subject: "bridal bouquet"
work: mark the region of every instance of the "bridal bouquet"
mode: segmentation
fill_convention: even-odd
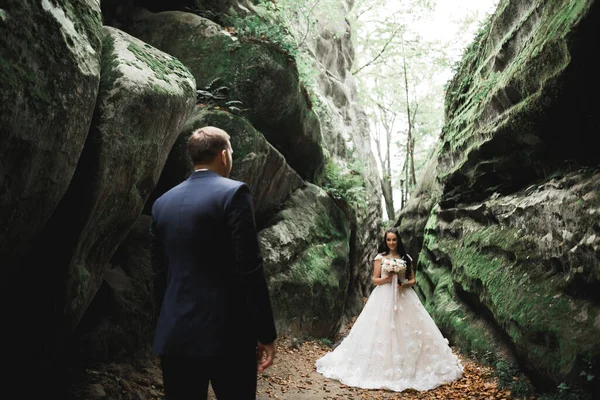
[[[385,260],[385,261],[382,267],[383,271],[384,271],[389,274],[396,274],[401,271],[401,270],[406,269],[406,262],[402,259],[393,258],[391,259]]]

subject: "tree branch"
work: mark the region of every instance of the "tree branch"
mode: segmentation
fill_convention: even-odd
[[[384,45],[378,54],[371,60],[353,72],[351,73],[354,75],[358,74],[360,71],[373,63],[384,54],[389,44],[390,44],[402,27],[403,26],[399,26],[392,34],[388,40]]]
[[[307,22],[307,28],[304,36],[301,42],[296,46],[296,50],[300,48],[300,47],[305,41],[310,30],[310,16],[312,13],[317,4],[321,1],[320,0],[316,0],[306,16]]]
[[[360,19],[361,16],[367,12],[371,11],[373,9],[373,5],[370,5],[369,7],[363,10],[359,13],[357,14],[356,19],[356,20]]]

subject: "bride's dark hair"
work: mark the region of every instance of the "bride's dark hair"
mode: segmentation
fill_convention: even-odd
[[[405,260],[407,265],[406,279],[411,279],[413,272],[413,268],[411,260],[408,256],[404,248],[398,229],[395,227],[389,227],[385,232],[383,236],[383,240],[379,250],[381,254],[385,256],[389,253],[389,249],[386,242],[387,234],[391,233],[395,234],[397,238],[397,250],[401,258]]]

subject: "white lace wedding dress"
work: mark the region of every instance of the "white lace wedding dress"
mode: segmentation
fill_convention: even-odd
[[[390,284],[380,285],[374,288],[367,302],[348,335],[334,350],[316,361],[316,367],[318,372],[329,378],[335,379],[349,386],[371,389],[386,389],[399,392],[409,388],[424,391],[458,379],[462,376],[463,367],[458,358],[454,355],[445,339],[411,287],[397,287],[397,279],[404,280],[406,270],[402,269]],[[388,276],[383,270],[384,264],[391,260],[379,255],[375,259],[382,258],[382,277]]]

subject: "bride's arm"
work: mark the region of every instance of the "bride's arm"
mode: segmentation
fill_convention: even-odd
[[[416,279],[414,277],[409,280],[403,281],[401,285],[402,286],[414,286],[416,283]]]
[[[401,286],[414,286],[416,283],[416,275],[415,270],[413,266],[413,262],[411,257],[409,256],[408,256],[410,263],[409,269],[411,272],[411,279],[406,280],[403,282],[402,282]]]
[[[376,285],[381,285],[386,284],[392,282],[392,277],[390,274],[388,277],[382,278],[381,275],[381,260],[377,258],[374,262],[374,266],[372,279],[372,283]]]

